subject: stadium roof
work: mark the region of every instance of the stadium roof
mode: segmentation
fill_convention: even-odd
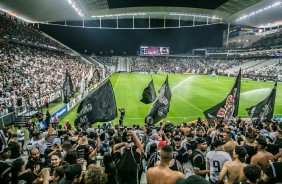
[[[46,22],[69,21],[89,20],[94,19],[114,19],[118,17],[129,18],[151,18],[183,20],[207,21],[211,22],[216,20],[222,22],[229,23],[227,22],[258,27],[280,22],[282,21],[282,0],[188,0],[173,0],[175,1],[167,0],[158,1],[156,0],[74,0],[5,0],[0,0],[0,6],[1,10],[17,16],[23,19],[35,22]]]

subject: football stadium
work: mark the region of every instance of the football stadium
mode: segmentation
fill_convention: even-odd
[[[0,164],[1,182],[7,184],[33,183],[52,184],[188,184],[199,184],[203,183],[220,184],[242,183],[251,184],[274,184],[282,182],[282,135],[282,0],[164,0],[160,1],[144,0],[0,0],[0,110]]]

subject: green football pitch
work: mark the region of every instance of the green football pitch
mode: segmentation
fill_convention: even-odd
[[[226,98],[227,95],[230,91],[235,81],[235,77],[229,77],[219,76],[218,82],[213,75],[209,80],[207,75],[191,75],[169,74],[168,79],[172,95],[169,113],[165,121],[169,120],[174,124],[178,124],[191,121],[196,119],[199,117],[204,118],[203,111],[217,104]],[[124,125],[129,126],[135,124],[144,124],[144,119],[153,104],[143,104],[140,100],[144,89],[150,81],[152,75],[144,74],[113,74],[110,79],[114,90],[117,106],[117,108],[125,108],[126,112],[124,121]],[[242,79],[241,86],[241,91],[239,113],[242,117],[248,117],[247,113],[244,109],[256,104],[269,95],[270,92],[274,84],[273,82],[260,82],[247,79]],[[282,116],[282,88],[281,84],[278,84],[275,105],[274,116]],[[166,74],[156,74],[152,76],[156,91],[159,90],[166,78]],[[61,122],[65,122],[67,119],[73,122],[76,115],[77,106],[68,114],[63,118]],[[118,123],[119,117],[113,120],[114,124]]]

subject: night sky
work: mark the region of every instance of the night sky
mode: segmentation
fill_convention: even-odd
[[[86,54],[90,55],[90,54],[94,53],[97,55],[107,55],[122,55],[126,52],[126,55],[136,55],[141,45],[148,46],[163,46],[170,47],[173,54],[180,53],[186,53],[192,49],[204,47],[218,47],[222,46],[222,39],[223,31],[227,29],[227,25],[219,24],[221,25],[213,25],[194,27],[171,29],[117,29],[77,28],[65,26],[44,25],[40,25],[40,29],[44,32],[61,42],[78,52],[85,54],[85,50],[87,50]],[[120,22],[119,27],[126,27],[127,26],[121,24]],[[134,26],[138,27],[137,22]]]

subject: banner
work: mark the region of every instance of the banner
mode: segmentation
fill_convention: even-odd
[[[206,118],[207,119],[215,119],[228,120],[232,117],[236,117],[238,114],[239,103],[240,97],[241,77],[241,69],[240,69],[235,82],[232,89],[228,95],[225,99],[225,100],[211,108],[203,112]]]
[[[250,118],[258,118],[261,122],[264,120],[270,121],[273,117],[274,108],[276,96],[277,82],[278,81],[276,81],[274,86],[268,97],[267,97],[263,100],[254,106],[250,107],[246,109]]]
[[[77,97],[67,104],[62,106],[62,107],[52,114],[51,113],[51,118],[50,122],[54,122],[53,121],[55,117],[55,116],[60,119],[64,116],[74,107],[79,103],[82,98],[82,95],[81,94],[77,96]],[[44,127],[46,127],[46,119],[45,119],[38,125],[38,129],[40,129]]]
[[[166,118],[168,111],[169,113],[170,101],[172,96],[168,82],[168,75],[164,83],[161,88],[160,87],[159,93],[155,101],[145,119],[145,123],[149,125],[153,125],[155,124],[162,119]]]
[[[74,95],[74,90],[70,74],[67,70],[66,72],[65,79],[63,86],[63,99],[65,104],[69,102],[70,102],[71,97]]]
[[[145,88],[142,95],[142,99],[140,101],[146,104],[152,103],[156,98],[156,94],[154,85],[153,80],[154,79],[152,79],[148,86],[148,87]]]
[[[107,81],[86,97],[80,104],[77,111],[78,115],[77,119],[75,121],[83,126],[87,125],[88,123],[92,124],[98,122],[105,122],[110,121],[116,118],[117,116],[117,111],[116,102],[113,89],[111,84],[109,80],[107,80]]]
[[[45,99],[47,98],[49,103],[50,103],[57,99],[62,97],[62,91],[60,90],[56,91],[55,91],[48,94],[42,95],[41,96],[41,97],[36,99],[36,103],[38,106],[38,108],[40,108],[44,106]]]
[[[88,84],[86,79],[85,81],[85,75],[84,70],[82,74],[82,79],[80,83],[80,93],[82,94],[82,98],[85,98],[83,97],[87,96],[88,92]]]

